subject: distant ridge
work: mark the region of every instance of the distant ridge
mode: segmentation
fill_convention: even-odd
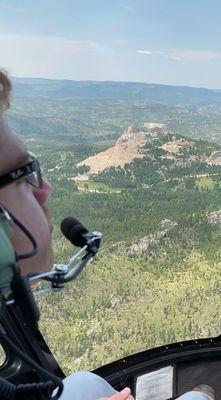
[[[92,98],[124,100],[130,101],[135,100],[139,101],[158,102],[163,104],[176,105],[198,105],[221,104],[221,90],[217,89],[197,88],[185,86],[177,86],[157,84],[152,83],[128,82],[102,81],[85,81],[61,80],[38,78],[13,78],[15,95],[36,95],[46,97],[50,99],[62,96],[62,98],[74,98],[83,97]]]
[[[116,141],[126,127],[133,125],[141,125],[147,121],[156,122],[160,121],[181,135],[217,142],[221,142],[221,90],[215,90],[154,84],[126,82],[80,81],[58,80],[27,78],[13,78],[13,103],[8,113],[11,125],[19,134],[36,140],[49,141],[60,140],[64,143],[69,143],[86,141],[93,142]]]

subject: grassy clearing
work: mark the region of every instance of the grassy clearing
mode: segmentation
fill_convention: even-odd
[[[212,190],[215,186],[215,182],[210,178],[206,176],[201,176],[203,177],[199,177],[196,179],[196,183],[199,189],[208,189]]]
[[[113,188],[103,183],[91,181],[89,180],[87,181],[79,182],[78,187],[83,189],[86,190],[90,191],[91,190],[95,190],[99,192],[103,192],[114,193],[120,192],[121,190]]]

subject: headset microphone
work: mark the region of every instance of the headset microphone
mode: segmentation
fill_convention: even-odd
[[[66,217],[61,223],[61,230],[64,236],[73,244],[77,247],[82,247],[87,244],[88,238],[89,238],[88,234],[90,235],[87,229],[75,218],[71,217]]]
[[[101,236],[102,235],[98,232],[89,232],[76,218],[70,217],[66,217],[61,223],[61,230],[63,234],[71,243],[77,247],[82,247],[87,246],[87,251],[96,254],[99,248]]]

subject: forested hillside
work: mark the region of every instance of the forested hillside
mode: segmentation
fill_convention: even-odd
[[[84,184],[84,191],[75,180],[81,171],[76,167],[77,163],[98,152],[107,149],[105,144],[82,145],[74,143],[60,145],[29,141],[29,147],[39,155],[44,174],[53,183],[54,193],[49,203],[54,215],[54,246],[56,262],[66,261],[73,252],[73,248],[59,233],[59,224],[63,217],[71,215],[76,217],[91,230],[99,230],[104,234],[100,253],[75,282],[69,284],[61,293],[48,295],[41,299],[42,319],[41,328],[66,373],[76,369],[91,369],[129,354],[159,345],[185,339],[218,335],[221,329],[219,319],[220,297],[220,277],[221,231],[218,212],[215,223],[211,223],[210,213],[221,209],[221,189],[220,182],[221,166],[208,164],[208,156],[221,149],[217,145],[185,138],[174,133],[173,137],[164,135],[149,141],[143,146],[144,159],[137,159],[123,168],[112,168],[90,178]],[[174,143],[178,146],[175,152]]]
[[[9,114],[10,122],[20,134],[30,138],[36,138],[40,136],[41,140],[66,142],[78,142],[82,140],[87,141],[115,140],[127,126],[133,124],[137,125],[149,121],[166,123],[170,129],[174,129],[178,133],[202,139],[221,142],[221,91],[215,90],[128,82],[85,82],[58,80],[36,79],[27,79],[15,78],[14,83],[14,94],[13,107]]]

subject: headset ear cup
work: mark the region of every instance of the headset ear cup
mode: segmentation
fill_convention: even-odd
[[[7,213],[7,212],[1,204],[0,206],[0,292],[5,295],[10,294],[11,290],[10,288],[14,273],[13,268],[16,263],[16,255],[10,239],[12,233],[12,229],[11,225],[10,218]]]

